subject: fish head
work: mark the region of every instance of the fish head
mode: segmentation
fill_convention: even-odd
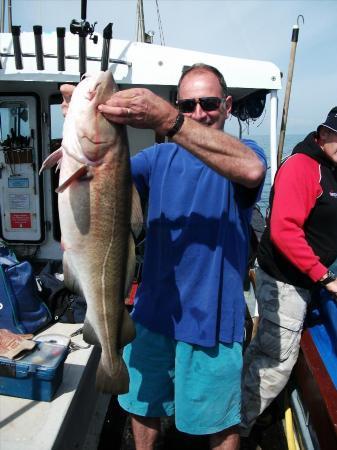
[[[98,110],[98,105],[106,102],[118,89],[112,75],[111,71],[102,71],[92,75],[87,74],[83,76],[81,81],[76,87],[72,95],[67,115],[64,124],[62,146],[68,154],[72,156],[79,161],[89,165],[98,165],[103,160],[104,156],[112,146],[116,140],[118,127],[107,120]]]

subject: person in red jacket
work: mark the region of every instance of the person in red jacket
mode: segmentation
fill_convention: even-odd
[[[242,412],[241,435],[248,436],[257,418],[286,385],[298,356],[302,329],[312,288],[316,285],[323,285],[333,297],[337,297],[337,283],[336,276],[328,267],[337,259],[337,106],[329,112],[325,122],[318,126],[317,131],[310,134],[294,148],[291,156],[286,159],[277,172],[270,196],[270,210],[266,228],[260,242],[257,258],[259,265],[256,275],[256,294],[258,302],[260,320],[257,334],[250,344],[245,354],[242,381]]]

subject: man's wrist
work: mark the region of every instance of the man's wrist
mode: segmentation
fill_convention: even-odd
[[[166,136],[170,138],[172,138],[175,134],[179,132],[183,125],[185,117],[182,113],[179,112],[176,117],[174,122],[167,132],[166,131]]]
[[[326,274],[318,281],[321,285],[325,286],[330,283],[336,280],[337,277],[336,276],[333,271],[328,270]]]

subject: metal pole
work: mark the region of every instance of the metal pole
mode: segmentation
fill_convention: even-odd
[[[144,19],[143,2],[142,0],[138,0],[137,5],[137,33],[136,40],[139,42],[145,42],[145,26]]]
[[[8,0],[8,32],[11,33],[12,31],[12,1],[10,0]]]
[[[281,126],[279,140],[277,156],[277,162],[278,166],[281,164],[285,137],[287,121],[289,105],[292,83],[296,51],[297,43],[298,42],[299,28],[298,24],[293,26],[291,43],[291,49],[289,65],[288,70],[288,74],[287,83],[284,101]],[[303,16],[299,16],[297,16],[302,18],[304,22]]]
[[[80,32],[79,37],[79,69],[81,79],[84,73],[85,75],[86,71],[86,63],[87,59],[86,44],[86,33],[82,32]]]
[[[80,76],[81,78],[85,72],[86,74],[87,53],[86,48],[86,44],[87,30],[85,30],[85,24],[87,12],[87,0],[81,0],[81,18],[82,22],[81,25],[82,29],[79,33],[79,68]]]
[[[273,183],[274,179],[277,168],[277,113],[278,107],[277,109],[278,104],[277,91],[272,89],[271,94],[270,101],[270,168],[271,186]]]
[[[4,31],[5,14],[5,0],[1,0],[1,19],[0,32],[3,33]]]

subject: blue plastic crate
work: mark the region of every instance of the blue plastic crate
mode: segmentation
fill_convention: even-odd
[[[16,397],[26,398],[34,400],[51,401],[55,392],[61,383],[63,376],[64,362],[68,353],[68,347],[57,344],[45,342],[38,342],[34,350],[20,360],[11,360],[6,358],[0,357],[0,394]]]

